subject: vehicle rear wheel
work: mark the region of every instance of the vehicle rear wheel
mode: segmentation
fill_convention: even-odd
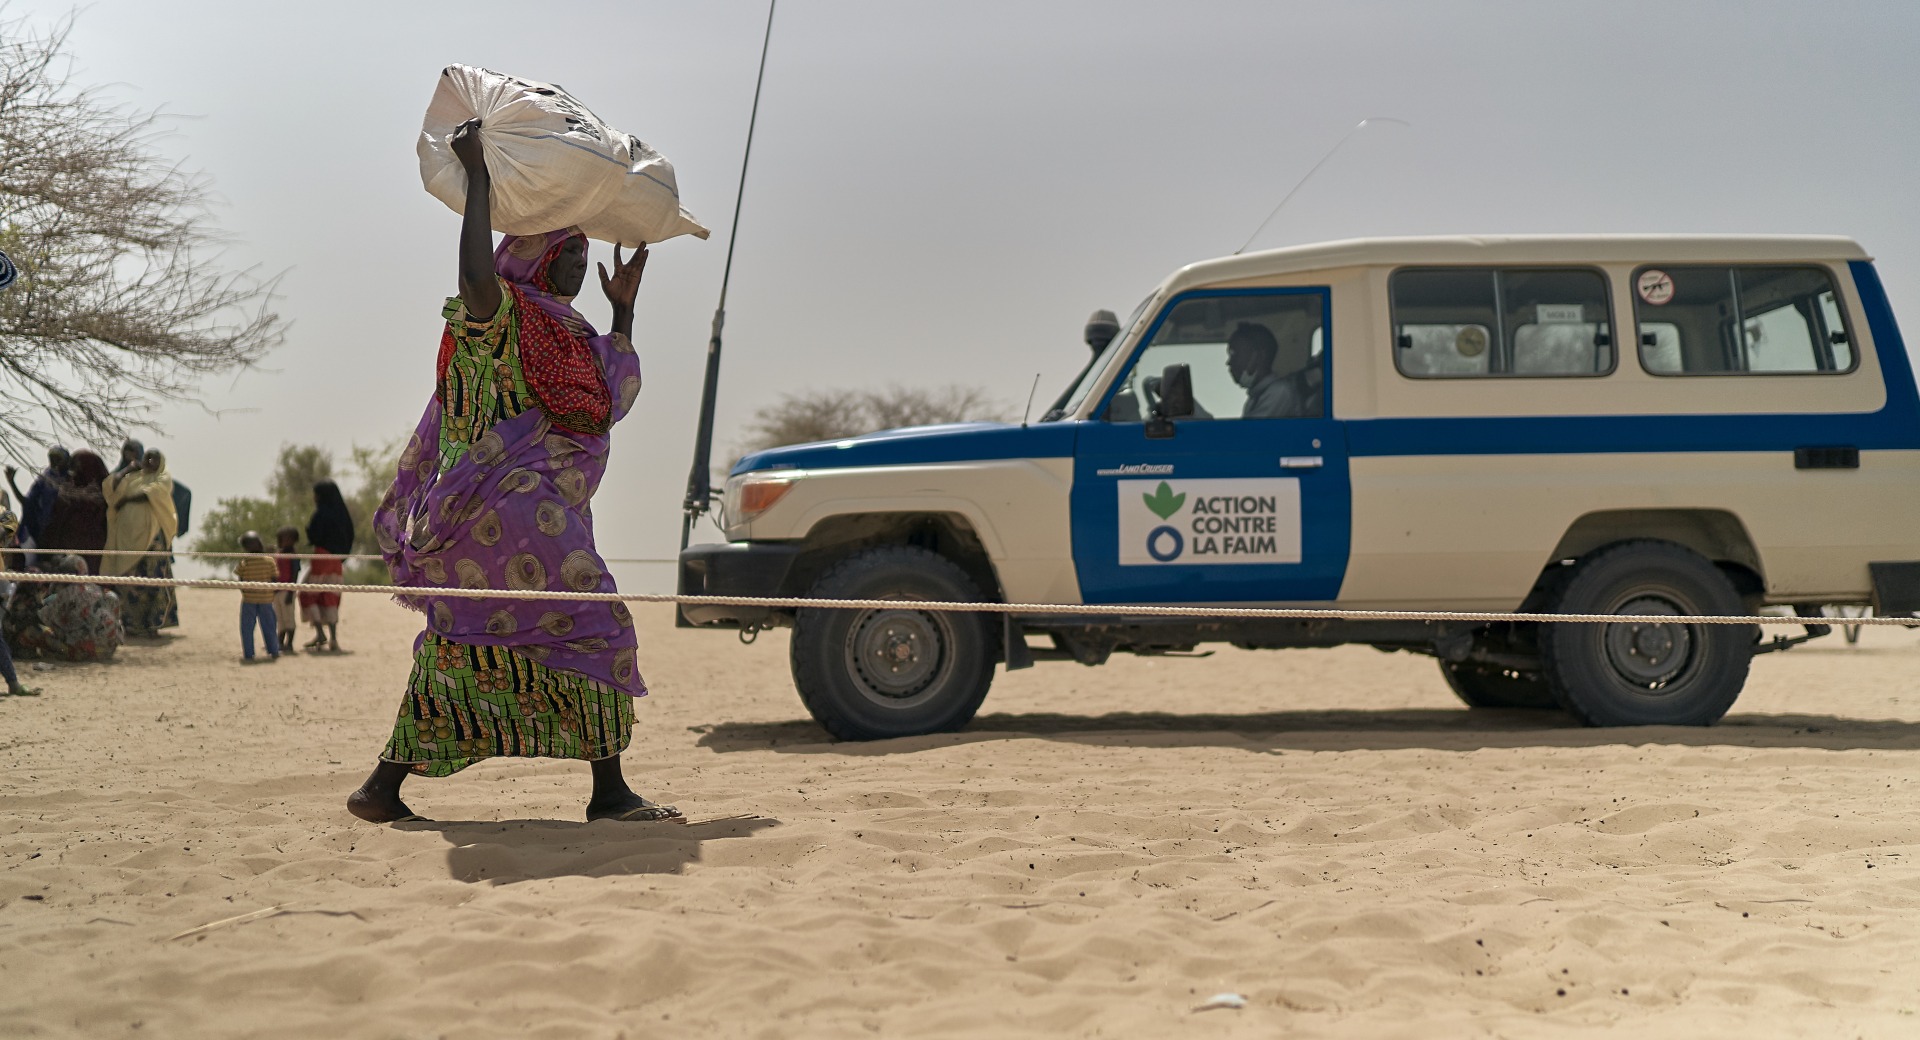
[[[813,585],[809,596],[834,599],[897,599],[904,602],[898,609],[800,609],[795,622],[789,657],[795,686],[812,716],[835,737],[847,740],[868,740],[950,731],[964,726],[974,715],[989,689],[998,650],[996,629],[983,614],[914,610],[906,601],[978,601],[980,591],[957,565],[933,552],[901,545],[865,550],[834,566]]]
[[[1650,623],[1544,623],[1540,639],[1544,674],[1556,699],[1581,722],[1596,726],[1669,725],[1709,725],[1721,718],[1738,697],[1751,663],[1757,630],[1749,625],[1704,625],[1654,622]],[[1553,608],[1559,613],[1653,615],[1729,615],[1742,613],[1742,602],[1731,581],[1707,560],[1680,546],[1665,542],[1631,541],[1600,549],[1576,565]]]
[[[1544,677],[1538,674],[1515,672],[1497,667],[1466,662],[1457,663],[1441,659],[1439,663],[1443,676],[1451,689],[1468,707],[1502,709],[1556,709],[1560,707]]]

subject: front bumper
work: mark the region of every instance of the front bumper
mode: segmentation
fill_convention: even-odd
[[[678,593],[685,595],[765,597],[781,595],[801,549],[796,545],[776,543],[733,542],[689,546],[679,554]],[[677,613],[680,627],[765,627],[779,623],[784,612],[757,606],[682,605]]]

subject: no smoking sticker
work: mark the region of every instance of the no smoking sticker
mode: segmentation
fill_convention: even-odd
[[[1675,289],[1671,276],[1661,270],[1647,270],[1640,275],[1637,282],[1637,291],[1640,299],[1648,304],[1657,306],[1669,303],[1673,297]]]

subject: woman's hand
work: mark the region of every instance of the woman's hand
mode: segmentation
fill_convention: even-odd
[[[597,264],[599,277],[605,295],[616,312],[632,311],[649,253],[646,244],[642,243],[628,260],[622,262],[618,243],[614,248],[615,268],[611,278],[604,263]]]
[[[486,171],[485,160],[479,132],[482,121],[477,117],[465,121],[458,126],[448,140],[450,149],[471,176],[475,171]]]
[[[597,264],[603,291],[612,306],[613,316],[611,332],[630,341],[632,336],[635,298],[649,254],[646,243],[642,243],[628,260],[622,263],[619,244],[614,245],[615,270],[610,278],[605,264]]]

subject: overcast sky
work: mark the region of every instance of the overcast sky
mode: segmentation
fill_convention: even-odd
[[[1124,312],[1175,267],[1233,251],[1318,158],[1363,116],[1406,120],[1358,133],[1265,231],[1255,248],[1365,235],[1524,232],[1800,232],[1854,235],[1876,256],[1898,312],[1920,323],[1920,61],[1920,4],[1767,2],[1421,3],[926,3],[784,0],[777,16],[731,291],[717,441],[723,451],[755,411],[790,391],[837,386],[972,384],[1019,410],[1037,372],[1044,401],[1084,362],[1079,328],[1096,306]],[[260,370],[206,384],[207,405],[167,407],[153,436],[205,511],[218,497],[258,492],[281,443],[374,444],[411,430],[430,394],[441,300],[454,290],[458,217],[422,190],[413,144],[440,67],[455,60],[563,85],[608,122],[647,141],[674,161],[686,206],[716,233],[655,248],[635,325],[648,377],[639,407],[617,431],[611,467],[595,506],[602,551],[610,556],[672,556],[690,453],[707,331],[719,283],[766,8],[764,3],[263,3],[93,0],[70,36],[78,82],[113,84],[113,97],[183,115],[165,147],[214,179],[233,264],[286,274],[276,308],[293,322],[287,342]],[[14,0],[7,13],[51,23],[66,3]],[[664,587],[665,572],[628,574],[628,587]],[[583,309],[604,326],[607,307],[590,286]]]

